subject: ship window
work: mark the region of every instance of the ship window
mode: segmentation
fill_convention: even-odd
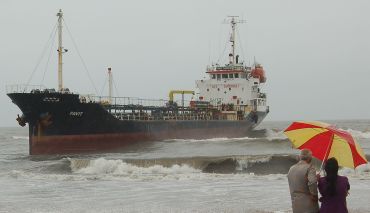
[[[239,74],[237,73],[235,73],[234,76],[234,78],[239,78]]]
[[[220,91],[219,87],[217,90]]]
[[[229,78],[233,78],[233,74],[229,74]]]
[[[216,77],[216,75],[214,74],[212,74],[212,79],[215,79]]]
[[[225,79],[229,78],[228,77],[228,74],[222,74],[222,78]]]
[[[231,91],[231,88],[229,88],[229,91]]]
[[[221,79],[221,74],[217,74],[217,79]]]
[[[207,92],[209,92],[209,89],[207,87]]]

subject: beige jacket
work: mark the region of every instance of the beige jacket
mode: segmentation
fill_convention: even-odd
[[[315,213],[319,212],[319,207],[317,199],[312,199],[315,197],[317,198],[318,193],[317,190],[317,181],[316,172],[312,165],[304,161],[300,161],[291,167],[288,173],[288,180],[290,191],[291,196],[293,213]]]

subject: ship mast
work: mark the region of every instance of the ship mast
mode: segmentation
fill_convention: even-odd
[[[109,84],[109,94],[108,99],[109,97],[109,103],[112,104],[112,81],[113,83],[111,68],[108,68],[108,72]]]
[[[63,65],[62,56],[63,52],[62,39],[62,24],[63,14],[61,8],[57,14],[58,18],[58,55],[58,91],[62,91],[63,87],[63,78],[62,73]]]
[[[235,34],[236,28],[236,24],[239,23],[245,23],[245,20],[240,20],[236,19],[240,16],[229,16],[227,17],[231,18],[230,24],[231,24],[232,31],[230,39],[231,45],[231,52],[229,56],[231,56],[231,61],[230,61],[232,65],[235,65],[235,50],[236,38],[235,40],[236,32]]]

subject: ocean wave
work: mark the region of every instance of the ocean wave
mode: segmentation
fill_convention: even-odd
[[[179,174],[198,173],[201,171],[191,167],[187,165],[174,165],[170,167],[165,167],[161,165],[157,165],[146,167],[141,167],[127,163],[121,160],[108,160],[104,158],[99,158],[95,160],[91,160],[86,167],[82,168],[76,168],[75,164],[71,164],[72,168],[71,168],[74,173],[83,174],[108,174],[130,176],[136,176],[150,174],[166,175]]]
[[[286,174],[292,164],[293,165],[296,161],[296,157],[287,155],[276,156],[264,155],[259,156],[232,156],[210,157],[197,157],[175,158],[149,159],[127,159],[111,160],[103,158],[93,159],[95,160],[83,159],[69,159],[71,171],[75,173],[96,174],[130,175],[151,174],[158,174],[199,173],[232,174],[242,173],[247,174],[265,175],[272,174]]]
[[[270,129],[265,129],[265,133],[266,139],[270,141],[275,140],[283,140],[287,139],[287,138],[284,133],[284,130]],[[361,131],[348,128],[350,129],[339,129],[341,130],[349,132],[352,136],[358,139],[370,139],[370,131]]]
[[[266,129],[265,135],[267,140],[271,141],[276,140],[285,140],[288,138],[285,135],[283,130],[279,131],[281,130],[270,129]]]
[[[232,156],[220,158],[206,158],[200,157],[196,159],[162,159],[124,160],[120,159],[116,160],[103,158],[91,159],[74,159],[68,158],[58,161],[57,166],[46,165],[45,168],[30,169],[24,170],[20,169],[12,170],[9,174],[11,178],[45,180],[76,181],[115,180],[140,181],[163,180],[203,180],[218,181],[223,179],[234,180],[246,179],[255,180],[281,180],[286,179],[286,175],[290,167],[297,162],[295,156],[289,155],[283,155],[279,156]],[[340,169],[339,174],[346,176],[354,180],[370,180],[370,164],[359,166],[356,170],[344,168]],[[65,166],[61,166],[62,162],[69,166],[70,170],[65,169]],[[318,171],[319,166],[318,162],[313,162]],[[60,167],[62,171],[55,171]]]
[[[160,174],[162,175],[173,174],[206,173],[221,174],[252,174],[261,176],[279,174],[288,174],[289,168],[297,162],[297,155],[258,155],[256,156],[233,156],[211,157],[199,157],[177,158],[147,159],[123,159],[113,160],[101,158],[91,160],[87,159],[69,159],[70,163],[71,171],[75,173],[96,174],[108,174],[121,175]],[[359,166],[356,170],[343,168],[341,171],[344,175],[348,174],[353,176],[360,175],[370,177],[370,164]],[[316,168],[319,169],[322,162],[315,159],[314,158],[313,163]]]
[[[370,177],[370,164],[368,163],[369,164],[364,164],[359,166],[355,169],[345,168],[340,169],[338,173],[341,175],[346,176],[353,179],[369,179]]]
[[[286,178],[286,174],[277,173],[261,175],[259,169],[255,169],[253,164],[266,163],[270,161],[273,157],[259,157],[255,156],[248,161],[245,160],[241,161],[241,158],[229,157],[224,158],[206,159],[200,157],[191,164],[189,159],[183,159],[179,161],[179,159],[125,160],[113,160],[102,158],[94,159],[90,160],[86,159],[70,159],[72,174],[87,176],[91,179],[126,180],[137,180],[141,181],[156,180],[203,180],[207,179],[211,181],[225,179],[229,180],[233,179],[237,180],[244,179],[255,179],[278,180]],[[247,162],[251,170],[247,172],[241,172],[240,167],[246,168],[246,165],[242,166],[238,165],[244,163]]]
[[[366,131],[364,132],[352,129],[346,129],[348,130],[343,130],[348,132],[351,133],[352,136],[359,139],[370,139],[370,131]]]
[[[250,137],[241,137],[239,138],[218,138],[200,139],[168,139],[163,141],[166,142],[188,142],[193,143],[210,142],[223,142],[228,141],[232,142],[237,141],[250,140],[254,140],[258,138]]]

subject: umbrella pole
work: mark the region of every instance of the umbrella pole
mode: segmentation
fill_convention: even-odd
[[[330,142],[325,153],[324,158],[322,161],[321,168],[320,166],[320,171],[319,173],[321,173],[321,170],[322,172],[324,162],[327,160],[329,153],[331,149],[334,138],[334,134],[332,134]]]

